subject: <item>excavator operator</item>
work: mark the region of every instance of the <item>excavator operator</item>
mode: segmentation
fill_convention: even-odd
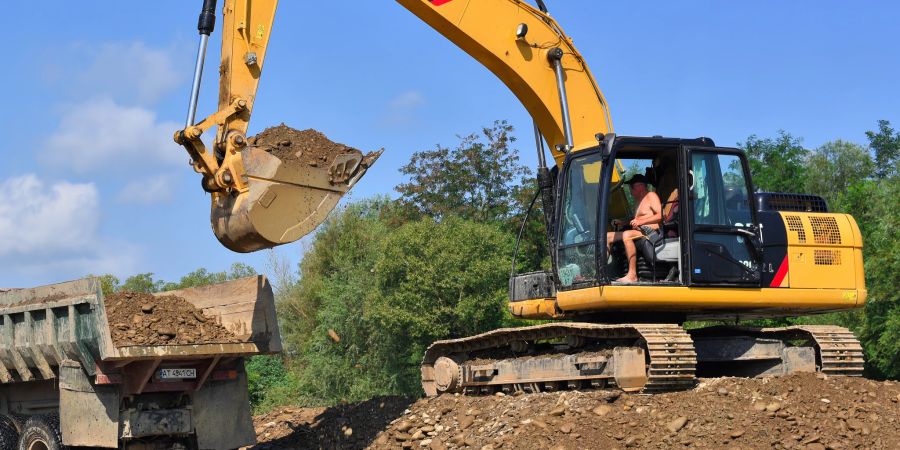
[[[628,264],[628,270],[625,276],[616,280],[616,282],[638,282],[637,272],[636,251],[635,240],[646,238],[653,242],[657,241],[661,236],[660,225],[662,221],[661,202],[657,194],[648,188],[648,179],[643,175],[637,174],[625,182],[630,188],[631,195],[638,205],[633,219],[628,224],[632,228],[624,231],[607,232],[607,245],[608,249],[614,242],[622,241],[624,245]],[[623,221],[615,219],[612,225],[619,230],[624,225]]]

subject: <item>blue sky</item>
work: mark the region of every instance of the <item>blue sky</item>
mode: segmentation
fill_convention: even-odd
[[[220,271],[239,261],[268,272],[269,254],[237,255],[220,247],[208,227],[208,201],[182,150],[171,142],[171,133],[183,123],[196,42],[196,20],[200,1],[110,2],[50,2],[14,2],[6,7],[10,24],[0,46],[4,59],[5,104],[2,123],[6,143],[0,168],[0,287],[22,287],[65,280],[91,273],[131,274],[151,271],[169,281],[199,267]],[[861,142],[879,118],[900,125],[900,51],[896,25],[900,2],[778,1],[681,1],[607,2],[583,0],[547,0],[548,6],[585,56],[609,102],[616,132],[629,135],[710,136],[721,145],[733,145],[751,135],[772,136],[781,128],[802,137],[809,148],[837,138]],[[283,122],[298,128],[318,128],[334,140],[367,150],[387,148],[384,156],[351,195],[356,199],[392,192],[399,179],[398,169],[414,151],[456,142],[456,136],[473,132],[497,119],[507,119],[517,128],[524,162],[534,165],[530,118],[514,97],[487,71],[391,0],[322,2],[282,0],[250,132]],[[214,113],[218,43],[210,51],[199,115]],[[277,255],[295,265],[308,241],[279,248]]]

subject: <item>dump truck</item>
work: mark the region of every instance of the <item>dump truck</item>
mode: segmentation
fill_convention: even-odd
[[[195,307],[201,320],[213,320],[235,336],[227,341],[197,344],[149,345],[123,345],[112,338],[119,324],[111,323],[99,278],[91,278],[34,288],[0,291],[0,449],[49,450],[80,447],[142,449],[234,449],[256,443],[250,408],[245,359],[253,355],[278,353],[282,350],[271,286],[264,275],[219,284],[155,294],[182,298]]]

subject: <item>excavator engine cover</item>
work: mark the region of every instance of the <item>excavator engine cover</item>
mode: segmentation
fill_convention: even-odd
[[[250,145],[241,152],[248,190],[244,192],[216,192],[212,194],[211,224],[216,237],[226,247],[236,252],[247,253],[296,241],[314,230],[336,206],[341,198],[361,178],[383,151],[373,152],[366,155],[355,149],[344,147],[336,154],[326,154],[316,156],[315,160],[285,157],[283,152],[273,151],[273,145]]]

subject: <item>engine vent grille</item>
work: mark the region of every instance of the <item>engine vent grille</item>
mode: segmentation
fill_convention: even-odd
[[[807,194],[759,192],[754,194],[758,211],[806,212],[814,212],[825,213],[829,212],[826,201],[821,197]]]
[[[821,217],[811,216],[809,219],[812,229],[814,242],[817,244],[842,244],[842,239],[841,234],[836,219],[833,217]]]
[[[841,265],[841,252],[838,250],[814,250],[814,261],[815,265]]]
[[[797,237],[800,243],[806,243],[806,235],[804,227],[800,216],[790,215],[786,215],[785,218],[788,225],[789,230],[797,233]]]

